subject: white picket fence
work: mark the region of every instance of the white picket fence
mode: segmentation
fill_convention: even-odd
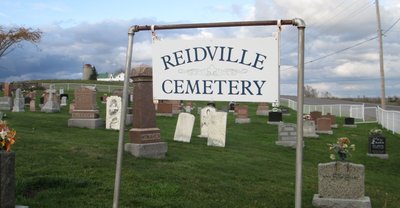
[[[49,88],[49,85],[54,85],[56,90],[63,88],[61,89],[68,90],[73,90],[77,88],[85,86],[96,87],[96,90],[99,92],[111,93],[115,91],[116,90],[122,90],[123,88],[123,86],[115,85],[106,85],[92,84],[74,83],[42,83],[41,85],[46,88]]]
[[[378,123],[382,125],[385,128],[391,131],[394,133],[400,134],[400,112],[398,111],[391,111],[385,110],[379,107],[377,107],[377,115]]]
[[[313,105],[303,104],[303,110],[304,114],[308,114],[313,111],[320,111],[324,115],[328,113],[336,116],[343,117],[351,117],[355,118],[357,123],[361,123],[378,122],[382,127],[392,131],[393,135],[395,133],[400,134],[400,111],[391,111],[385,110],[379,107],[367,107],[363,104],[357,105],[341,104],[325,105]],[[294,110],[297,110],[297,102],[286,98],[281,98],[280,101],[282,105],[285,105]]]

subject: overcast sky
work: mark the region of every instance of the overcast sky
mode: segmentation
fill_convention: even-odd
[[[0,25],[5,28],[20,26],[39,29],[43,32],[42,41],[36,46],[27,43],[0,59],[0,81],[11,81],[49,79],[82,79],[83,64],[88,63],[94,65],[99,73],[116,71],[124,68],[127,44],[127,33],[130,26],[140,25],[234,21],[268,20],[302,18],[306,24],[305,61],[305,83],[322,92],[326,91],[337,97],[380,96],[380,81],[379,52],[377,34],[377,19],[374,0],[217,0],[186,1],[180,0],[149,0],[143,1],[121,0],[108,1],[100,0],[64,0],[0,0]],[[400,96],[400,21],[400,2],[396,0],[380,0],[380,6],[382,29],[385,33],[383,39],[386,96]],[[281,52],[281,94],[295,95],[297,91],[297,28],[290,26],[284,26],[282,31]],[[156,34],[161,38],[174,38],[181,39],[262,37],[269,36],[276,31],[276,27],[248,27],[246,28],[200,29],[160,31]],[[151,65],[151,34],[147,31],[141,31],[135,35],[133,66],[143,63]]]

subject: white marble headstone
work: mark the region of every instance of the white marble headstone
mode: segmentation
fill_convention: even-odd
[[[108,96],[107,99],[106,108],[107,106],[106,115],[106,129],[113,129],[118,130],[120,129],[121,113],[122,100],[121,97],[117,96]]]
[[[195,120],[195,116],[189,113],[180,113],[178,117],[178,119],[174,136],[174,141],[188,142],[189,143],[191,139],[193,128]]]
[[[61,101],[60,106],[66,106],[67,104],[67,98],[68,97],[65,96],[61,97]]]
[[[214,107],[208,106],[201,109],[200,124],[200,129],[201,131],[199,137],[206,138],[208,137],[208,130],[210,115],[211,113],[216,112],[216,109]]]
[[[225,147],[226,135],[227,116],[227,112],[211,112],[210,115],[208,127],[208,136],[207,145],[210,146]]]
[[[20,89],[19,87],[16,91],[16,94],[14,100],[14,105],[12,111],[13,112],[22,112],[26,111],[24,109],[24,99]]]

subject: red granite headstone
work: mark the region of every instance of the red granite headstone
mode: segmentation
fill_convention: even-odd
[[[236,110],[237,110],[236,118],[248,118],[248,107],[247,105],[243,105],[241,106],[237,106]]]
[[[152,69],[149,67],[138,67],[134,72],[132,77],[133,83],[133,107],[132,105],[133,113],[133,128],[129,132],[129,138],[132,143],[136,144],[153,143],[160,142],[160,129],[156,127],[156,114],[155,107],[153,102],[152,83]]]
[[[322,115],[322,112],[316,111],[312,111],[311,113],[310,111],[310,116],[312,120],[317,120],[318,117],[319,119]]]
[[[157,113],[164,114],[172,114],[173,112],[173,105],[169,103],[161,102],[157,104]]]
[[[75,104],[74,109],[72,112],[72,118],[99,118],[99,112],[97,108],[96,97],[96,90],[93,88],[85,87],[81,87],[76,89],[75,90]]]
[[[322,117],[321,118],[317,118],[317,131],[331,131],[331,122],[330,118]]]
[[[3,91],[4,89],[4,95],[2,96],[6,97],[10,97],[12,96],[11,93],[11,87],[10,83],[6,82],[4,83],[4,87]]]

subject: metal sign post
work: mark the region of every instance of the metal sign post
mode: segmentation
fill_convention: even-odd
[[[304,78],[304,54],[305,24],[302,19],[297,18],[292,20],[278,20],[256,21],[227,22],[211,23],[180,24],[162,25],[145,25],[141,26],[137,25],[130,27],[128,34],[128,44],[125,69],[125,76],[123,94],[122,115],[126,114],[126,110],[128,102],[128,97],[129,81],[131,66],[133,47],[133,39],[135,32],[138,32],[142,30],[162,30],[179,29],[202,28],[232,27],[255,26],[289,25],[297,26],[298,30],[298,88],[297,95],[298,99],[297,104],[297,138],[296,161],[296,175],[295,198],[295,207],[300,208],[302,199],[302,171],[303,149],[303,122],[302,118],[303,114]],[[117,158],[113,205],[113,208],[118,208],[119,204],[120,183],[121,177],[121,171],[124,147],[123,141],[124,141],[125,116],[121,121],[120,126]]]

